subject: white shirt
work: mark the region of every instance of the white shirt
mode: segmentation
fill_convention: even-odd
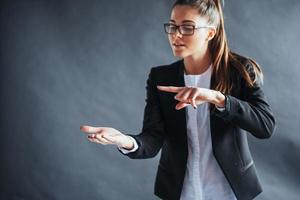
[[[204,103],[197,106],[196,110],[190,105],[186,107],[187,111],[186,114],[187,130],[188,152],[187,167],[180,199],[181,200],[237,200],[230,186],[212,152],[212,147],[210,125],[209,103]],[[212,67],[211,65],[203,74],[191,75],[184,74],[185,86],[193,86],[205,88],[210,88],[210,83]],[[139,148],[136,141],[132,138],[134,142],[134,148],[129,151],[125,149],[119,148],[123,153],[133,152]],[[216,108],[222,110],[222,108]]]
[[[187,168],[180,200],[237,200],[228,182],[214,156],[212,149],[210,121],[209,103],[206,102],[197,106],[195,110],[191,105],[187,106],[186,118],[187,124],[188,153]],[[193,86],[205,88],[210,88],[210,84],[212,67],[211,65],[204,73],[196,75],[188,75],[184,74],[185,86]]]

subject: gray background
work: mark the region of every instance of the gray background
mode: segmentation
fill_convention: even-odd
[[[113,127],[125,133],[138,134],[142,127],[146,79],[151,67],[170,63],[175,61],[166,36],[161,25],[169,19],[172,1],[165,0],[155,1],[150,0],[86,1],[62,0],[36,1],[32,0],[22,1],[2,1],[1,6],[0,31],[1,100],[0,179],[1,199],[20,200],[58,199],[56,200],[91,199],[116,200],[122,199],[143,200],[157,199],[153,194],[153,186],[159,155],[153,159],[139,160],[132,160],[119,153],[115,146],[90,143],[79,129],[80,124]],[[230,45],[233,50],[256,59],[263,69],[265,77],[264,89],[278,122],[276,131],[272,138],[267,140],[260,140],[249,135],[249,143],[264,190],[256,199],[263,200],[299,200],[300,172],[299,102],[300,98],[298,86],[299,64],[299,34],[300,1],[294,0],[255,0],[249,1],[227,0],[224,7],[226,28]]]

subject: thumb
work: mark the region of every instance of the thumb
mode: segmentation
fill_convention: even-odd
[[[101,131],[101,128],[99,127],[94,127],[85,125],[81,125],[83,126],[80,126],[80,130],[87,133],[95,133]]]
[[[178,110],[179,110],[191,104],[183,102],[179,102],[176,106],[175,108]]]

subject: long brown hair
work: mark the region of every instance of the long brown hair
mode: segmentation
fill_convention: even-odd
[[[257,62],[250,58],[247,58],[231,51],[229,48],[225,31],[224,21],[222,7],[220,0],[178,0],[173,4],[173,8],[177,5],[188,5],[194,8],[196,8],[201,16],[207,17],[209,26],[210,25],[216,26],[216,33],[213,39],[209,43],[209,47],[212,58],[213,69],[212,76],[216,81],[212,88],[221,92],[225,94],[230,94],[234,86],[234,82],[232,76],[233,67],[239,72],[244,79],[247,85],[248,86],[252,87],[259,76],[260,80],[263,81],[263,74],[261,69]],[[247,70],[245,64],[252,64],[254,72],[254,77],[251,76]],[[247,63],[240,61],[242,60],[247,60]]]

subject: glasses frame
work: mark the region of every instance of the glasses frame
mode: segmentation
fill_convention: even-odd
[[[166,33],[171,35],[176,34],[177,30],[178,30],[180,34],[185,36],[189,36],[193,35],[196,29],[209,28],[216,28],[213,26],[197,26],[188,24],[182,25],[178,25],[171,23],[166,23],[162,24],[164,25],[165,34]],[[182,33],[180,28],[184,26],[189,26],[193,27],[193,32],[190,34],[184,34]],[[175,27],[176,27],[175,32],[173,33],[168,33],[166,27],[171,25]]]

